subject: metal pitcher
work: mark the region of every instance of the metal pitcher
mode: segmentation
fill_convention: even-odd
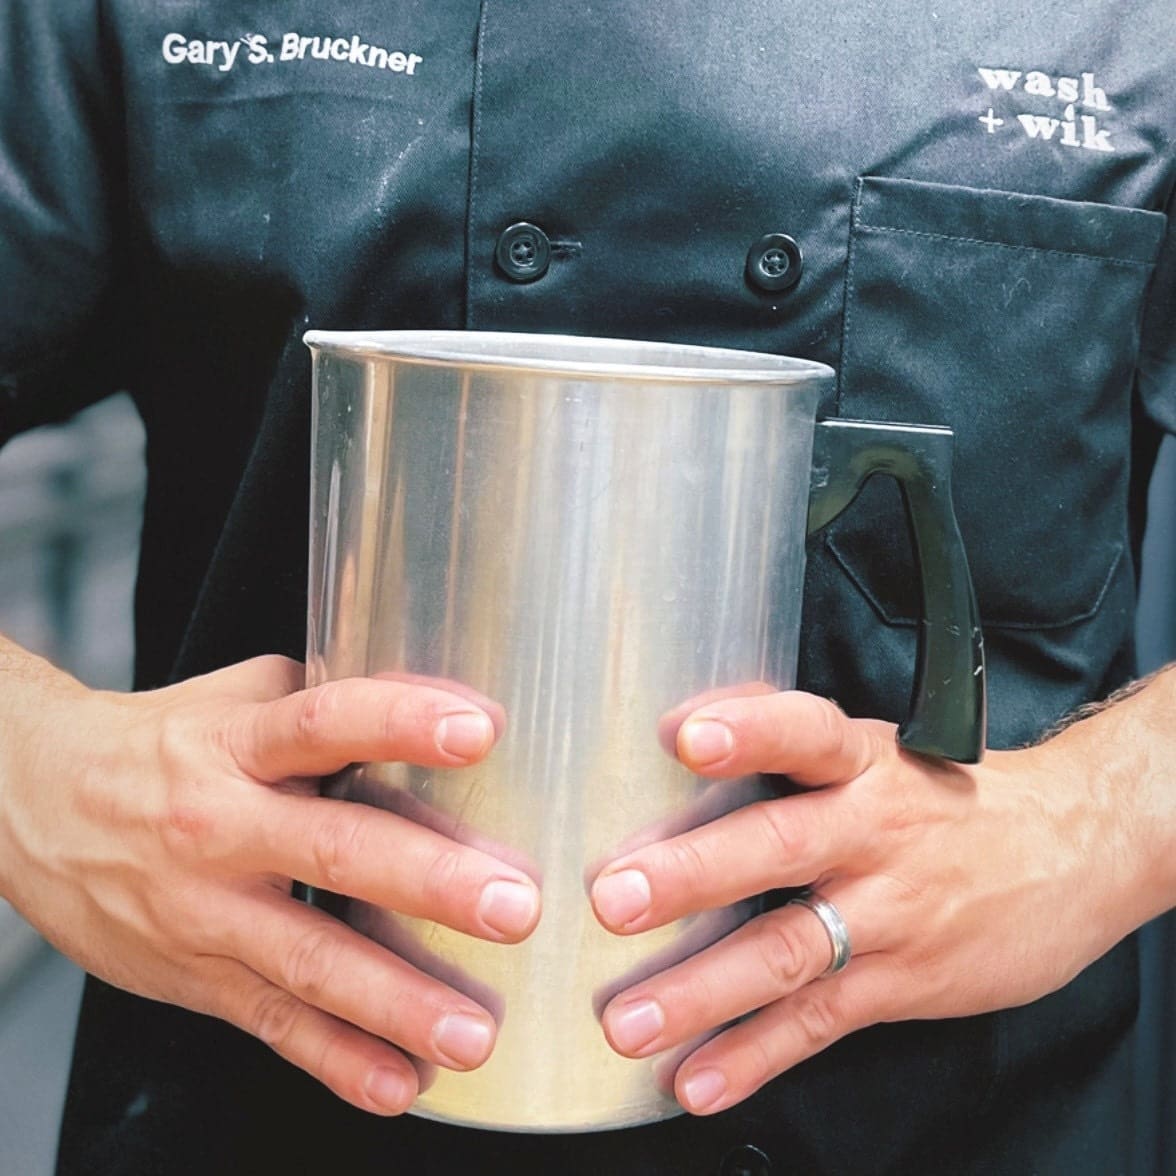
[[[515,947],[493,944],[352,900],[319,897],[351,924],[483,1003],[501,1022],[495,1052],[477,1072],[441,1072],[414,1112],[453,1123],[520,1131],[583,1131],[648,1123],[680,1112],[668,1090],[675,1058],[624,1059],[608,1048],[597,1017],[616,992],[715,941],[753,913],[749,902],[625,939],[605,932],[593,918],[586,891],[599,866],[620,852],[699,824],[765,793],[757,777],[715,784],[687,772],[658,742],[659,719],[694,694],[756,681],[787,689],[795,680],[807,533],[840,513],[874,471],[900,478],[922,565],[924,613],[911,714],[899,737],[914,749],[962,760],[978,759],[985,735],[982,644],[967,566],[950,502],[950,432],[943,428],[815,420],[835,373],[806,360],[719,349],[614,340],[469,332],[308,333],[314,371],[308,681],[384,672],[466,682],[506,708],[508,729],[483,764],[456,771],[387,763],[358,764],[323,784],[329,794],[398,811],[522,865],[543,888],[543,918],[529,941]]]

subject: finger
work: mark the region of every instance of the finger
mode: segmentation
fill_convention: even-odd
[[[399,1115],[408,1109],[419,1093],[420,1081],[415,1065],[398,1049],[310,1005],[239,964],[224,961],[226,977],[217,985],[218,1001],[209,1011],[256,1037],[289,1062],[317,1078],[342,1099],[363,1110],[384,1115]]]
[[[355,802],[319,797],[303,797],[255,788],[254,793],[230,818],[240,843],[228,858],[243,869],[294,878],[313,887],[357,898],[408,915],[427,918],[479,938],[500,942],[517,942],[531,933],[540,918],[542,896],[529,875],[482,851],[459,843],[397,814]]]
[[[274,893],[238,907],[240,913],[228,927],[228,948],[249,968],[303,1003],[401,1047],[420,1058],[454,1070],[470,1070],[484,1063],[492,1050],[498,1027],[488,1012],[478,1004],[325,913]]]
[[[809,983],[705,1043],[682,1063],[674,1078],[674,1093],[683,1107],[691,1113],[708,1115],[725,1109],[750,1096],[769,1080],[819,1052],[847,1034],[876,1023],[897,1018],[897,995],[903,991],[903,976],[897,975],[889,954],[877,953],[855,960],[839,975]]]
[[[776,692],[776,687],[762,681],[749,681],[733,685],[715,688],[701,692],[682,702],[660,717],[658,721],[658,735],[659,743],[668,755],[675,756],[678,731],[687,717],[694,711],[712,703],[731,698],[771,694]]]
[[[894,727],[886,723],[850,719],[832,702],[814,695],[794,691],[712,702],[693,712],[679,728],[676,747],[681,762],[692,770],[706,775],[737,776],[753,772],[784,774],[805,785],[828,785],[844,782],[860,774],[894,743]]]
[[[420,686],[427,686],[463,698],[488,714],[495,728],[496,735],[500,737],[506,726],[506,712],[497,702],[465,683],[452,679],[429,675],[416,674],[405,671],[382,671],[370,675],[377,681],[391,681]]]
[[[842,793],[819,792],[756,802],[681,835],[642,848],[609,864],[599,874],[591,887],[591,901],[598,920],[610,931],[628,935],[660,926],[691,913],[723,906],[771,889],[804,885],[848,862],[859,872],[871,859],[871,842],[877,835],[875,823],[862,809],[868,798]]]
[[[614,998],[603,1012],[602,1025],[610,1046],[626,1057],[645,1057],[683,1043],[794,992],[822,975],[831,964],[832,950],[829,937],[817,916],[799,905],[787,905],[756,918],[707,949]],[[858,934],[851,933],[856,960],[873,949],[869,934],[863,931],[851,896],[838,895],[837,909]]]
[[[338,771],[352,762],[394,760],[429,766],[465,766],[482,758],[491,749],[497,734],[489,714],[458,695],[430,687],[383,679],[356,678],[333,681],[243,710],[227,733],[229,750],[245,773],[272,783],[289,776],[318,776]]]

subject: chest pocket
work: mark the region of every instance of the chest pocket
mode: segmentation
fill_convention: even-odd
[[[1093,616],[1125,556],[1132,386],[1143,300],[1167,221],[1163,215],[1129,208],[901,180],[866,178],[859,181],[853,216],[839,400],[840,416],[947,424],[956,431],[955,498],[985,626],[1057,629]],[[909,549],[891,487],[878,480],[828,536],[833,556],[888,623],[914,623],[918,600],[911,601]]]

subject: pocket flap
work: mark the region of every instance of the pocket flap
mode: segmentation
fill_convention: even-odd
[[[859,231],[888,230],[1024,249],[1034,249],[1127,264],[1153,266],[1165,236],[1167,219],[1163,213],[1089,202],[1065,200],[1045,196],[878,177],[861,177],[856,208],[856,227]]]

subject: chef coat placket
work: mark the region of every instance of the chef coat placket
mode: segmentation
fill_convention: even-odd
[[[483,4],[474,99],[468,242],[467,326],[472,328],[558,331],[710,343],[835,358],[819,345],[839,310],[841,269],[827,233],[806,248],[806,227],[819,223],[811,208],[828,194],[791,162],[792,146],[781,138],[778,113],[754,95],[778,84],[777,62],[765,60],[755,48],[781,19],[774,6],[750,0],[724,10],[725,40],[719,37],[715,14],[682,5],[670,21],[656,11],[624,6],[569,11],[535,3],[509,4],[488,0]],[[755,44],[734,30],[757,28]],[[832,201],[843,219],[849,216],[845,200]]]

